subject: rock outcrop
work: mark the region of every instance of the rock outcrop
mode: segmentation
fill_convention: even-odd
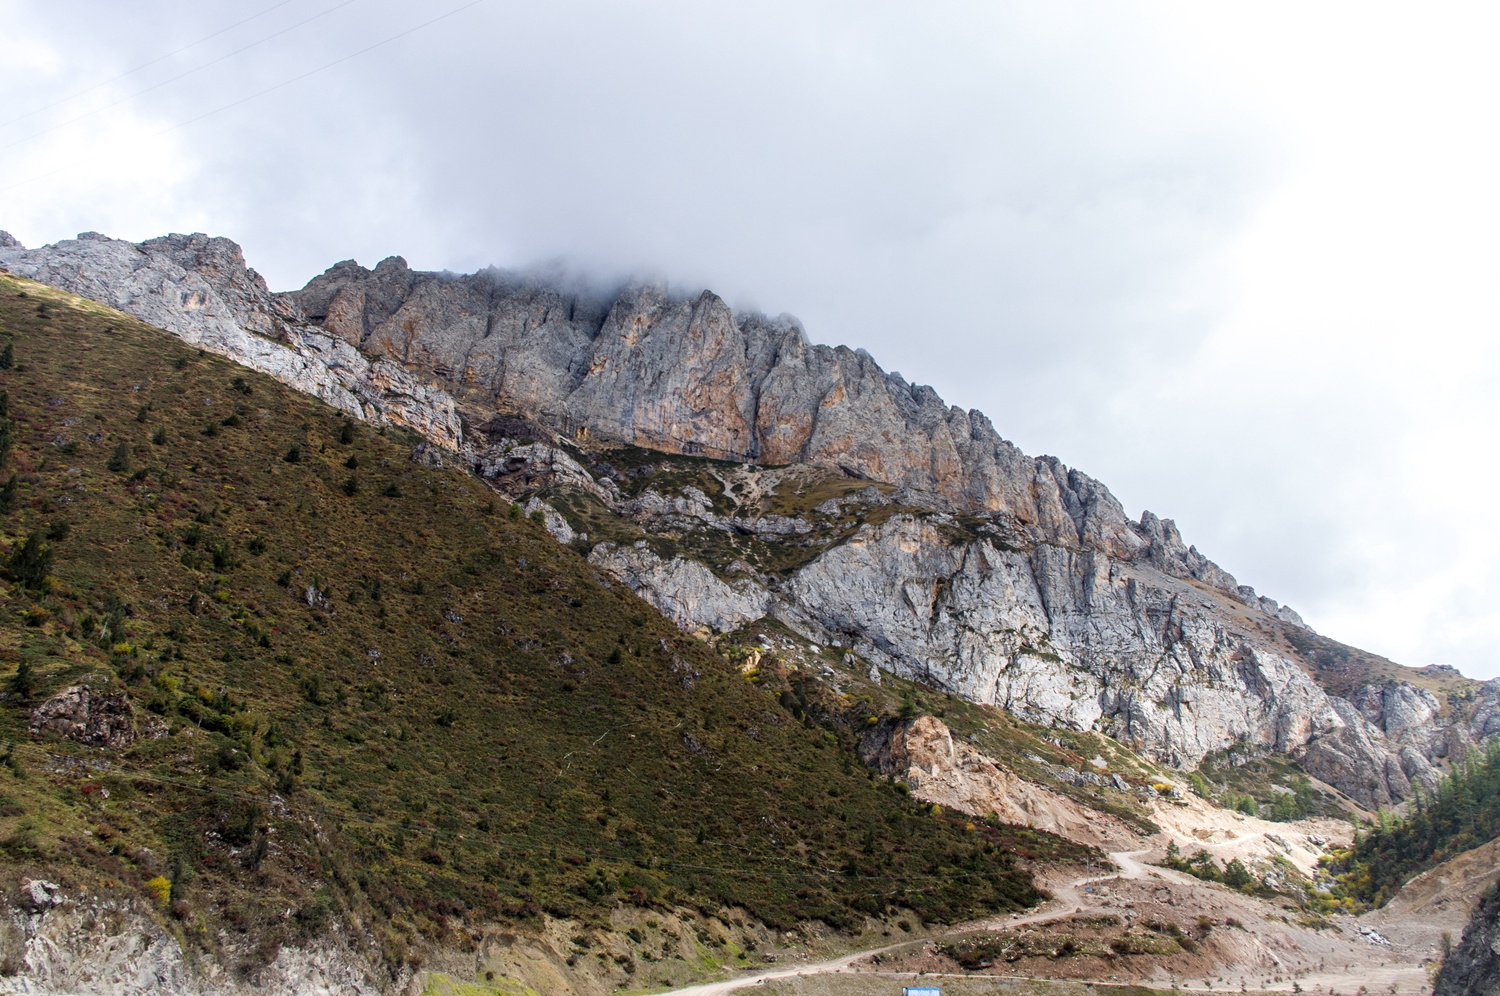
[[[846,635],[858,651],[897,673],[928,681],[977,702],[997,704],[1030,721],[1082,729],[1099,727],[1144,752],[1187,766],[1237,741],[1257,742],[1286,753],[1345,724],[1322,690],[1293,663],[1237,635],[1224,624],[1222,607],[1199,590],[1139,566],[1048,545],[1023,553],[986,540],[954,545],[931,520],[900,514],[879,527],[869,527],[796,573],[787,590],[795,606],[825,630]],[[1404,778],[1379,790],[1385,801],[1407,795]]]
[[[1035,541],[1088,548],[1125,561],[1145,557],[1168,573],[1204,581],[1299,626],[1300,616],[1253,592],[1184,543],[1173,525],[1148,513],[1136,524],[1102,484],[1050,457],[1030,458],[1000,436],[981,412],[947,406],[933,389],[884,371],[865,351],[811,344],[796,319],[736,314],[710,291],[689,299],[673,298],[660,286],[634,286],[612,293],[568,291],[497,269],[464,276],[414,272],[395,256],[369,270],[346,260],[280,300],[345,341],[428,373],[500,410],[520,411],[565,436],[624,442],[666,452],[769,465],[807,463],[942,496],[960,508],[1005,513]]]
[[[1088,808],[1048,788],[1017,777],[977,749],[954,738],[946,725],[934,717],[922,716],[909,721],[881,723],[863,735],[858,748],[863,761],[882,774],[905,782],[916,799],[982,818],[992,816],[1004,822],[1028,826],[1103,847],[1132,839],[1130,830],[1114,818]]]
[[[141,739],[153,739],[165,733],[165,724],[152,715],[138,720],[128,696],[121,692],[102,694],[85,686],[72,686],[48,698],[33,709],[30,718],[30,734],[35,737],[47,735],[61,736],[89,746],[122,749]]]
[[[218,966],[185,954],[179,941],[139,899],[68,890],[49,882],[31,881],[17,904],[8,897],[0,905],[0,976],[0,991],[35,993],[88,993],[100,996],[143,996],[160,992],[197,996],[232,996],[250,992],[282,996],[313,992],[339,996],[367,996],[400,991],[414,980],[409,969],[398,970],[396,979],[335,934],[310,948],[280,946],[271,962],[238,979]],[[229,951],[233,954],[250,955],[249,951]]]
[[[1492,887],[1481,900],[1456,947],[1444,958],[1434,985],[1433,996],[1500,996],[1500,890]]]
[[[246,266],[240,247],[230,240],[202,235],[171,235],[136,244],[85,232],[77,238],[28,252],[8,236],[0,242],[0,268],[110,306],[172,333],[200,348],[232,359],[355,416],[380,424],[407,425],[450,450],[461,444],[461,426],[452,397],[390,360],[367,356],[345,340],[299,321],[294,311],[269,292],[262,277]]]
[[[666,561],[641,541],[629,547],[601,542],[589,555],[590,562],[620,580],[684,629],[724,632],[766,616],[773,601],[768,591],[750,580],[722,581],[701,563],[677,555]]]

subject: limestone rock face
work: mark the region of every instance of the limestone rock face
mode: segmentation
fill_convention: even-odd
[[[1224,623],[1224,609],[1215,596],[1141,564],[1115,562],[1103,554],[1042,545],[1028,553],[1005,549],[987,540],[954,546],[930,519],[901,514],[830,550],[793,575],[786,592],[795,608],[823,630],[846,638],[856,649],[885,668],[983,703],[999,705],[1029,721],[1083,730],[1099,728],[1143,752],[1188,768],[1208,754],[1244,741],[1286,753],[1336,737],[1309,756],[1327,781],[1363,801],[1385,805],[1408,797],[1413,776],[1430,789],[1437,775],[1420,750],[1404,770],[1399,747],[1349,703],[1327,695],[1297,664]]]
[[[678,556],[669,561],[661,558],[642,541],[630,547],[604,543],[595,547],[589,557],[591,563],[619,579],[678,625],[689,630],[704,628],[717,632],[724,632],[765,616],[771,607],[771,595],[762,587],[747,578],[728,583],[719,579],[701,563]]]
[[[385,359],[370,359],[345,339],[306,325],[289,305],[270,294],[261,276],[247,267],[239,247],[229,240],[201,235],[171,235],[136,244],[86,232],[78,238],[27,252],[17,244],[0,247],[0,268],[110,306],[172,333],[185,341],[269,375],[295,389],[312,395],[358,418],[409,426],[446,448],[457,449],[461,442],[461,428],[454,402],[445,392],[424,382],[403,366]]]

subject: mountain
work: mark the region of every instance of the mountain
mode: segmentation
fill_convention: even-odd
[[[1132,521],[1103,484],[1051,457],[1028,457],[999,436],[982,413],[947,406],[932,390],[883,371],[865,351],[811,344],[795,318],[736,315],[713,293],[678,298],[653,285],[587,290],[494,269],[466,275],[415,272],[396,256],[370,270],[346,260],[294,292],[273,295],[228,239],[174,235],[136,245],[90,233],[43,249],[0,248],[0,267],[111,305],[377,424],[409,426],[427,439],[424,459],[463,465],[519,499],[541,501],[552,529],[689,631],[725,633],[767,616],[882,668],[1047,725],[1104,731],[1148,756],[1190,770],[1208,757],[1244,749],[1283,752],[1366,807],[1390,805],[1437,784],[1444,758],[1500,731],[1500,682],[1473,683],[1446,669],[1407,669],[1311,632],[1293,611],[1253,592],[1184,541],[1171,521],[1147,512]]]
[[[0,275],[0,658],[5,689],[0,704],[0,986],[52,992],[400,992],[442,976],[483,981],[485,991],[598,993],[656,986],[892,932],[1035,904],[1032,870],[1053,860],[1090,860],[1091,852],[1053,836],[923,806],[860,764],[858,729],[812,722],[787,685],[747,674],[602,574],[467,469],[410,459],[421,435],[397,425],[400,378],[366,382],[368,423],[299,390],[316,357],[293,369],[293,348],[219,325],[222,338],[273,359],[291,387],[111,309],[29,280]],[[218,300],[178,291],[142,267],[132,277],[150,298],[215,318]],[[900,702],[871,697],[864,707],[891,717]],[[243,270],[228,269],[236,286],[256,286]]]

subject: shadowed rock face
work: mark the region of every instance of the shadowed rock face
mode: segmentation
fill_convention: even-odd
[[[1500,890],[1493,886],[1482,898],[1462,936],[1461,941],[1443,961],[1434,985],[1433,996],[1500,996]]]

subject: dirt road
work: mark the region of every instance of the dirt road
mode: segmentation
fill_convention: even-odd
[[[1151,851],[1144,849],[1109,853],[1119,871],[1049,883],[1053,898],[1037,911],[1021,916],[996,917],[964,925],[943,935],[948,937],[1041,924],[1117,906],[1124,893],[1134,893],[1138,914],[1145,895],[1172,889],[1177,901],[1201,909],[1200,903],[1234,903],[1226,911],[1249,921],[1253,916],[1262,924],[1250,935],[1232,934],[1245,948],[1236,960],[1221,966],[1199,986],[1187,978],[1176,979],[1161,965],[1135,980],[1139,984],[1214,992],[1236,992],[1243,986],[1257,990],[1354,991],[1363,985],[1370,991],[1394,989],[1407,994],[1424,991],[1425,972],[1415,959],[1387,949],[1370,949],[1349,930],[1300,931],[1271,904],[1209,885],[1182,873],[1142,863],[1139,859]],[[867,976],[874,978],[909,978],[904,969],[871,971],[854,967],[873,955],[930,950],[931,941],[907,941],[850,953],[821,962],[769,969],[740,977],[673,990],[665,996],[719,996],[776,980],[828,975]],[[1111,882],[1111,887],[1101,892],[1084,893],[1086,886]],[[1030,976],[975,976],[970,977],[1021,980]],[[1092,980],[1106,984],[1117,980],[1113,977]]]
[[[1106,875],[1081,877],[1054,888],[1054,898],[1036,913],[1014,918],[998,918],[964,926],[961,931],[992,929],[1001,926],[1039,923],[1070,916],[1082,910],[1084,901],[1078,890],[1089,884],[1123,878],[1135,879],[1143,877],[1148,871],[1134,858],[1149,853],[1149,849],[1124,852],[1112,852],[1109,856],[1120,870]],[[668,991],[661,996],[720,996],[739,989],[759,985],[771,980],[800,976],[852,972],[853,964],[868,957],[920,942],[909,941],[850,953],[827,961],[769,970],[717,982],[700,984]]]
[[[741,988],[758,985],[771,980],[798,976],[850,972],[852,964],[864,958],[890,950],[903,945],[888,945],[883,947],[856,952],[821,962],[787,967],[721,981],[670,990],[660,996],[719,996]],[[917,942],[902,942],[908,944]]]

